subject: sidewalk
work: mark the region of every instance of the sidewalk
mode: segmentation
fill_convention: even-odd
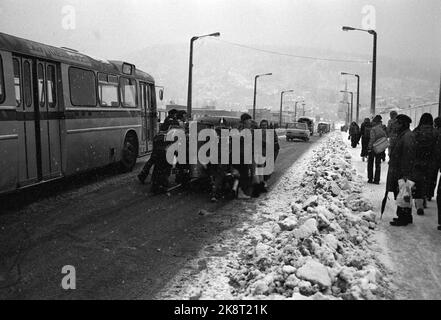
[[[416,211],[413,207],[413,224],[403,227],[393,227],[388,224],[395,215],[396,208],[392,192],[390,194],[382,220],[378,223],[377,241],[380,246],[385,249],[386,256],[381,260],[394,272],[392,277],[397,288],[396,294],[398,299],[441,299],[441,231],[437,231],[437,209],[435,199],[427,203],[428,207],[425,211],[425,216],[416,216]],[[361,144],[354,148],[350,146],[347,133],[342,132],[343,139],[347,145],[349,151],[352,156],[352,164],[358,174],[365,178],[366,184],[363,189],[363,193],[372,203],[376,212],[380,215],[381,203],[384,196],[388,167],[387,162],[382,163],[380,185],[367,184],[367,162],[362,162],[360,155]]]

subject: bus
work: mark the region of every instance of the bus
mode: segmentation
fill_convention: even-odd
[[[7,192],[56,179],[113,163],[119,163],[123,171],[130,171],[134,166],[138,157],[147,153],[152,147],[153,136],[157,130],[157,120],[155,83],[153,77],[127,62],[100,60],[71,49],[51,46],[1,33],[0,35],[0,193]]]

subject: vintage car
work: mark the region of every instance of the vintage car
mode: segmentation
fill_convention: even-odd
[[[300,139],[305,141],[309,141],[310,137],[310,131],[306,123],[294,122],[296,123],[289,123],[287,124],[286,133],[286,137],[287,141],[291,141],[295,139]]]
[[[330,124],[326,122],[319,122],[317,126],[317,132],[318,132],[321,137],[323,135],[321,134],[329,133],[330,131]]]

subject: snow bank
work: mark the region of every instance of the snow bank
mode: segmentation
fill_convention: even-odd
[[[374,251],[371,247],[373,233],[376,228],[377,215],[372,211],[372,204],[362,196],[362,181],[351,165],[351,158],[340,135],[333,133],[320,140],[314,149],[309,151],[307,155],[292,166],[274,189],[258,205],[250,221],[231,233],[224,236],[216,246],[229,249],[229,254],[221,257],[215,257],[202,253],[200,258],[207,262],[207,268],[185,281],[180,280],[179,285],[182,289],[174,293],[181,298],[220,299],[377,299],[383,297],[387,285]]]

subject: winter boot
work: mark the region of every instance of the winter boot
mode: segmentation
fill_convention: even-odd
[[[408,214],[407,216],[403,209],[405,209],[406,208],[397,207],[397,212],[398,218],[397,218],[390,222],[390,225],[395,226],[406,226],[409,222]]]
[[[409,225],[410,224],[413,224],[413,218],[411,210],[411,208],[397,208],[397,215],[399,215],[398,211],[399,209],[402,213],[400,214],[403,214],[403,219],[407,221]],[[400,219],[398,218],[393,218],[393,221],[397,221]]]

